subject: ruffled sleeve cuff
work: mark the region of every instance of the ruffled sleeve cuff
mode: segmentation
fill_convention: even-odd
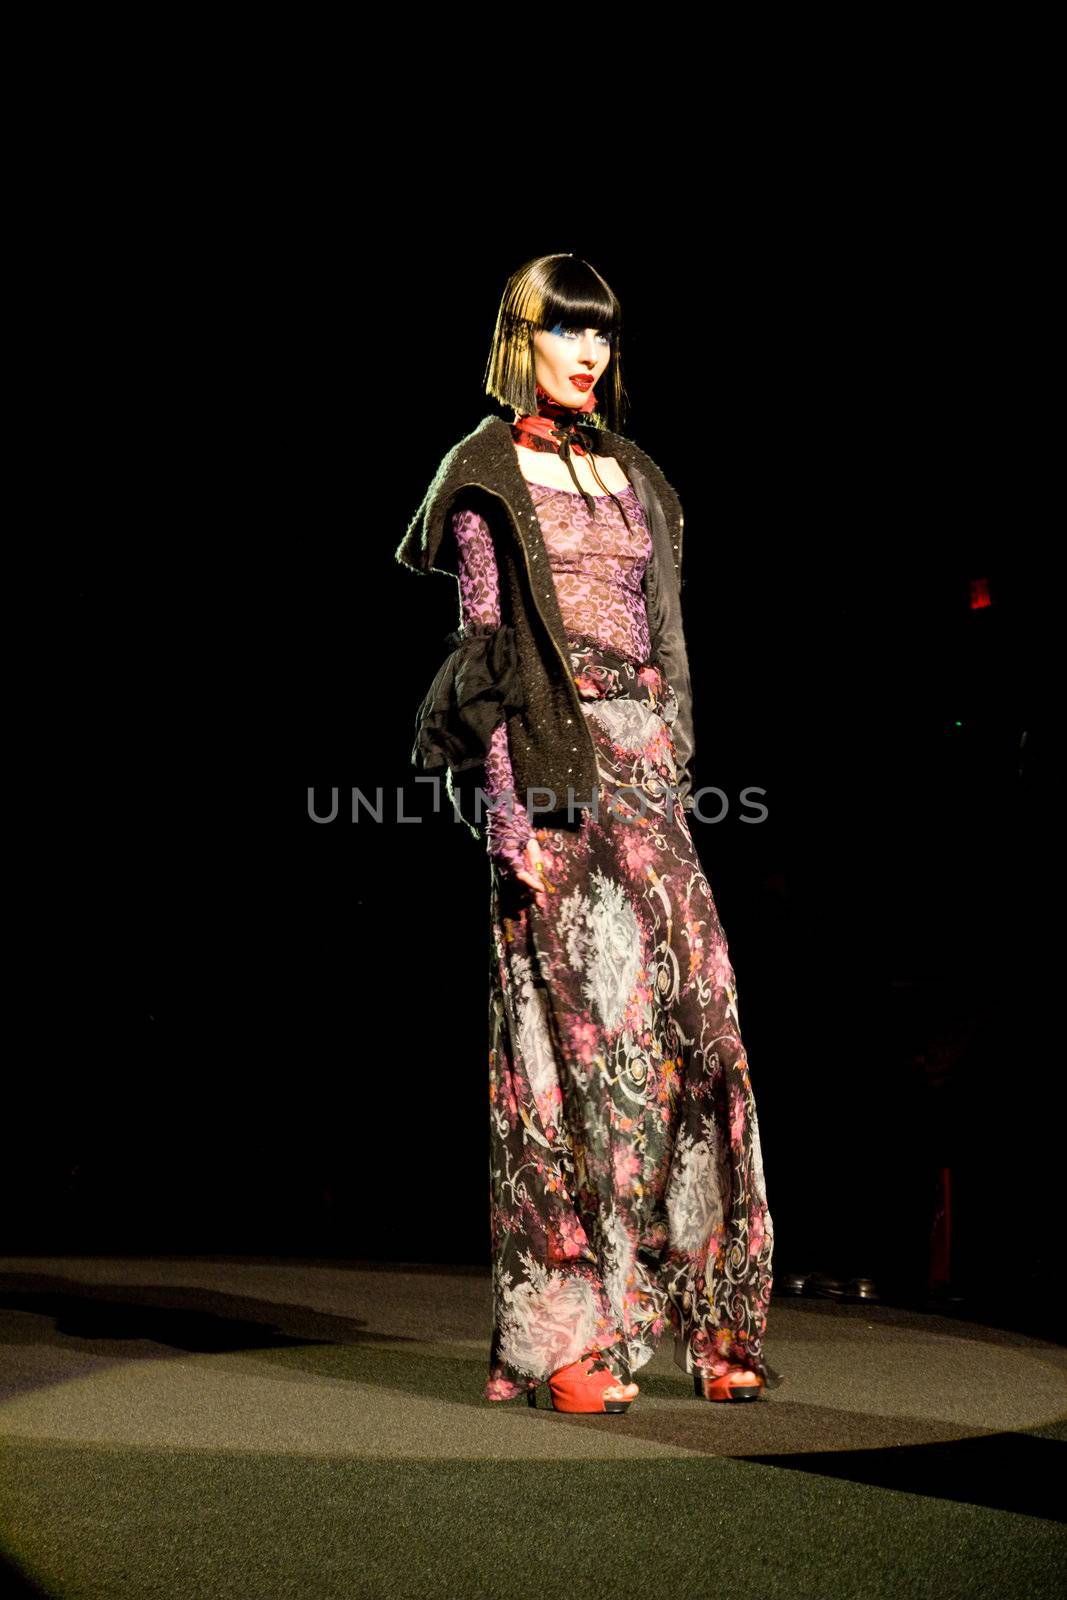
[[[412,764],[425,770],[445,767],[459,773],[485,762],[494,728],[510,713],[525,705],[512,624],[504,624],[495,628],[454,630],[444,641],[455,646],[440,668],[416,715],[416,737],[411,756]]]

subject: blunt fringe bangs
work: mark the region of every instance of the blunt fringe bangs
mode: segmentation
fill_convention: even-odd
[[[485,376],[485,392],[504,406],[524,415],[537,412],[533,333],[560,325],[567,329],[595,328],[611,335],[611,357],[597,385],[597,408],[583,418],[583,425],[620,432],[628,406],[621,370],[621,304],[605,280],[584,259],[568,253],[536,257],[518,268],[509,278],[500,304]]]

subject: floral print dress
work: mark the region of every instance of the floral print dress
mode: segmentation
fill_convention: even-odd
[[[649,636],[641,581],[652,543],[636,492],[596,496],[592,516],[581,494],[530,482],[570,644],[574,679],[598,756],[599,801],[574,830],[533,827],[523,806],[511,803],[513,784],[505,721],[495,729],[486,766],[491,892],[489,1084],[493,1322],[486,1399],[513,1399],[596,1346],[624,1384],[647,1362],[669,1327],[677,1365],[689,1373],[697,1362],[728,1358],[778,1382],[763,1353],[773,1245],[753,1091],[739,1026],[737,986],[712,894],[696,854],[684,809],[666,791],[677,779],[671,728],[677,709],[673,689],[649,658]],[[477,510],[454,510],[463,627],[500,626],[499,584],[490,530]],[[550,891],[544,909],[514,870],[532,832],[540,845]]]

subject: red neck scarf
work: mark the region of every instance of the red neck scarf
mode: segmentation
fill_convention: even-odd
[[[535,385],[537,413],[520,415],[511,426],[512,438],[520,445],[537,450],[555,452],[565,461],[576,488],[583,496],[591,517],[595,515],[594,496],[579,483],[571,457],[571,453],[590,456],[589,465],[601,489],[608,493],[593,462],[596,440],[596,429],[580,426],[580,417],[594,410],[596,405],[595,391],[591,388],[580,408],[568,406],[550,396],[540,385]],[[613,492],[611,496],[629,527],[629,518]]]
[[[580,427],[578,418],[596,408],[595,390],[591,388],[581,407],[570,407],[554,399],[540,385],[536,384],[537,413],[521,415],[512,426],[512,435],[516,442],[529,448],[557,453],[565,459],[572,448],[578,454],[593,453],[592,430]]]

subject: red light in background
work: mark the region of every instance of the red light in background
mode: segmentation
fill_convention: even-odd
[[[988,607],[992,605],[989,589],[988,579],[984,578],[970,580],[970,609],[974,610]]]

